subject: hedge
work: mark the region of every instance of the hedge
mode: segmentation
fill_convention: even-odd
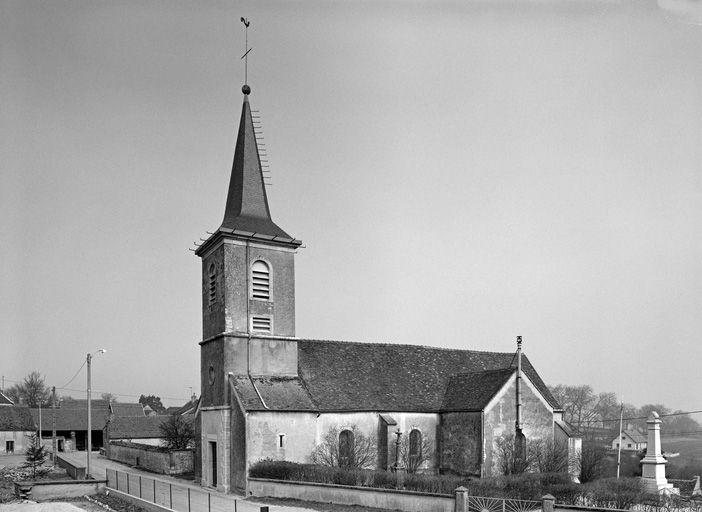
[[[573,494],[578,486],[572,483],[567,474],[545,473],[529,473],[525,474],[483,479],[445,475],[405,474],[403,489],[411,491],[439,494],[452,495],[458,486],[466,486],[472,495],[477,496],[540,500],[542,496],[557,488],[564,495]],[[266,459],[253,464],[248,472],[251,478],[260,478],[367,487],[386,489],[396,489],[396,476],[392,472],[376,470],[347,469]]]

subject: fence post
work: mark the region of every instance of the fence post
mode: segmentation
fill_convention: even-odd
[[[465,486],[461,486],[455,489],[455,506],[454,508],[455,512],[468,512],[468,497],[469,491]]]
[[[127,494],[131,494],[130,491],[129,473],[127,473],[125,472],[127,483]]]
[[[153,503],[156,503],[156,481],[154,477],[153,481],[154,485],[153,486]]]
[[[208,492],[208,512],[211,512],[211,493]]]
[[[188,512],[191,512],[191,504],[190,493],[190,489],[188,486],[187,490]]]
[[[542,497],[542,511],[545,512],[554,512],[555,498],[555,497],[549,494],[548,494]]]
[[[172,490],[172,483],[169,483],[169,504],[170,504],[169,508],[172,509],[173,509]]]
[[[140,474],[139,477],[139,498],[142,498],[142,478]]]

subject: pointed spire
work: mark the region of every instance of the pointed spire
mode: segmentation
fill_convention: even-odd
[[[288,239],[293,239],[274,223],[271,218],[252,118],[248,97],[250,90],[249,85],[243,85],[242,90],[244,98],[234,157],[224,218],[220,229],[235,230]]]

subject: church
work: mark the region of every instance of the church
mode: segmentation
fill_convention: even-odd
[[[196,466],[202,485],[226,492],[246,492],[248,467],[262,458],[310,463],[315,450],[326,442],[338,440],[338,462],[349,466],[356,455],[354,443],[364,438],[373,451],[363,466],[386,470],[396,463],[395,443],[403,436],[417,471],[482,476],[499,474],[498,441],[504,436],[515,436],[528,442],[539,440],[567,442],[571,448],[577,440],[562,419],[562,410],[519,345],[517,353],[460,350],[414,345],[345,342],[296,338],[295,328],[295,289],[294,258],[302,243],[278,226],[271,218],[249,99],[251,88],[245,84],[242,89],[244,95],[224,216],[221,225],[194,252],[202,259],[202,287],[201,398],[197,423],[199,442]]]

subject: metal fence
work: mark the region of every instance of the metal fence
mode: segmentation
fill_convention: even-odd
[[[542,510],[542,501],[526,500],[509,499],[486,497],[468,496],[468,512],[529,512]]]
[[[220,493],[163,480],[127,472],[108,469],[106,471],[107,487],[158,505],[177,512],[260,512],[265,507]]]

